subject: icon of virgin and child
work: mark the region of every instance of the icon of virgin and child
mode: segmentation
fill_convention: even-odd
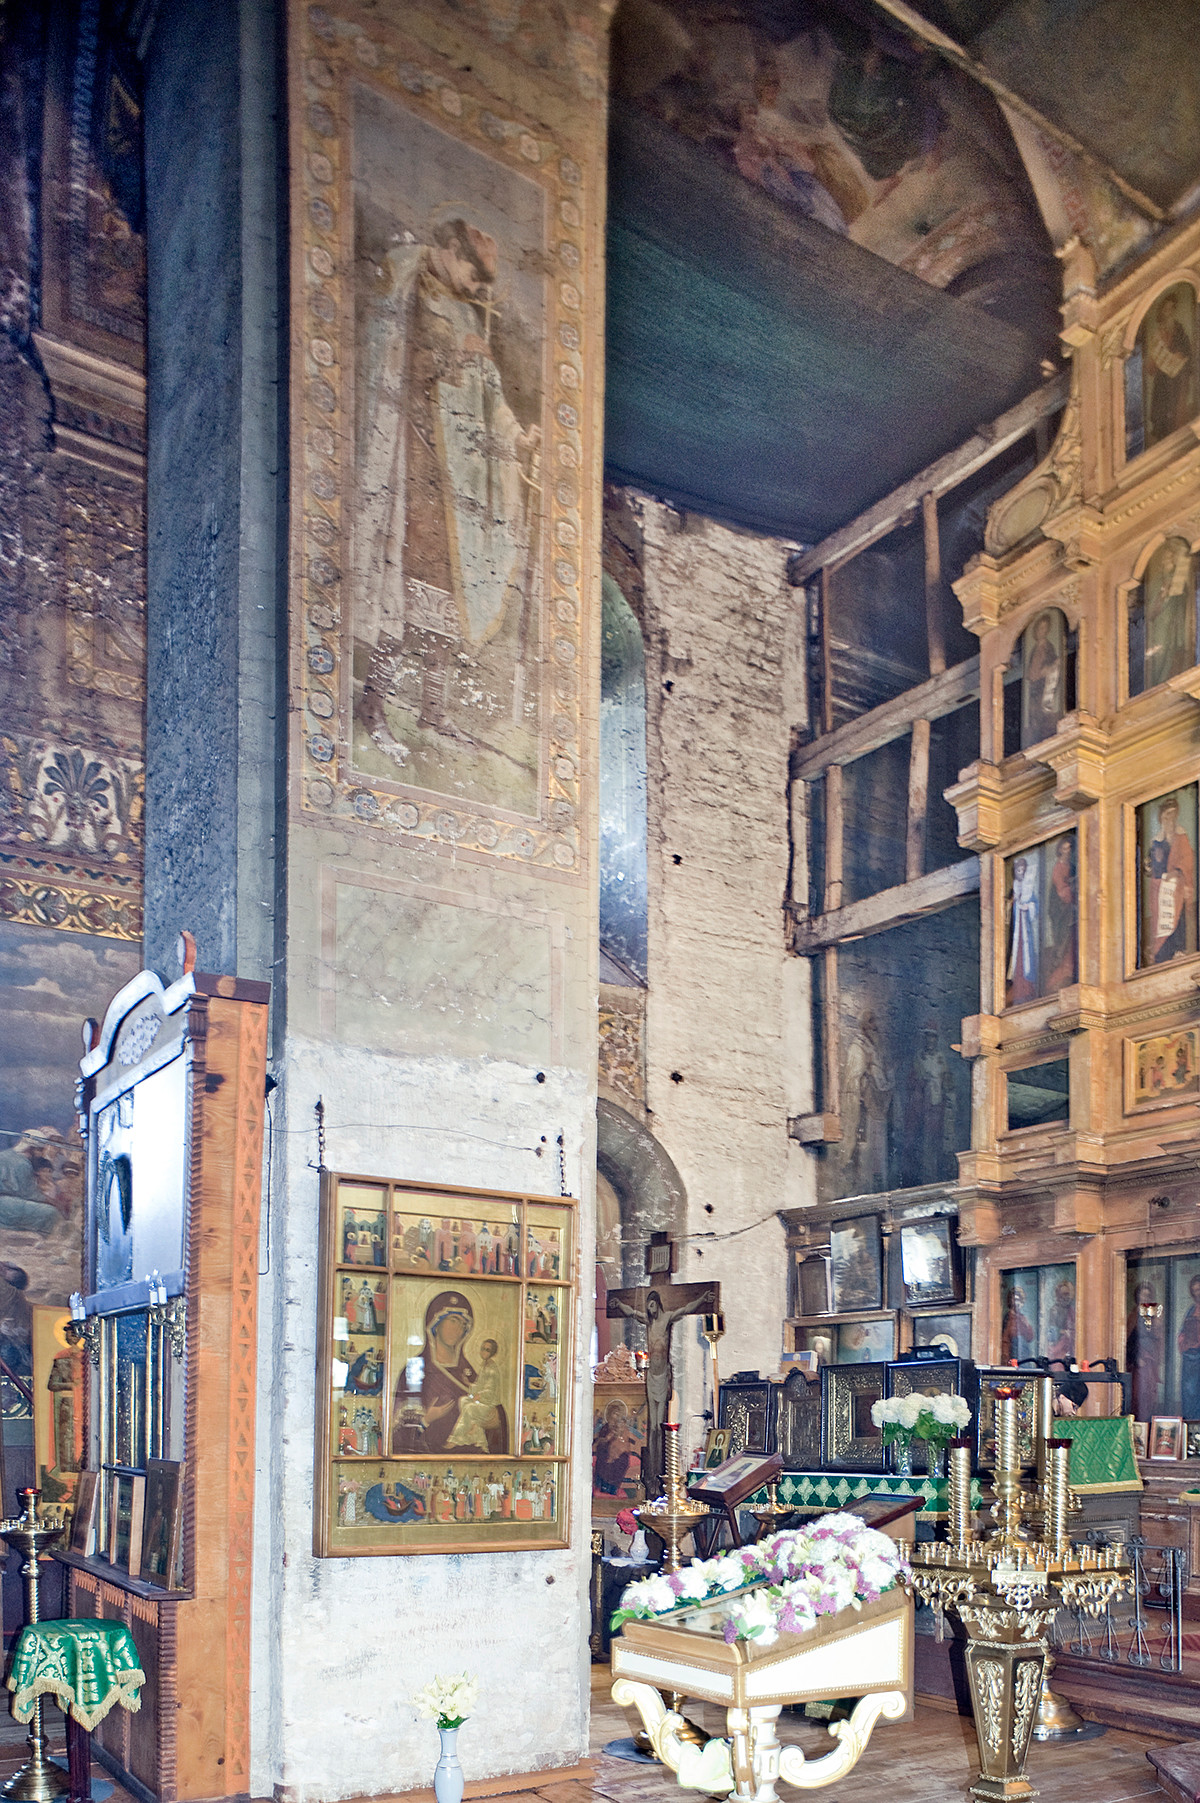
[[[396,1384],[392,1452],[409,1451],[408,1438],[414,1403],[418,1400],[423,1421],[422,1450],[505,1455],[510,1449],[510,1422],[502,1400],[506,1379],[498,1361],[499,1347],[495,1338],[484,1337],[468,1359],[467,1349],[476,1329],[474,1310],[464,1293],[447,1289],[436,1294],[425,1309],[422,1359],[408,1361]],[[413,1394],[419,1370],[419,1396]]]

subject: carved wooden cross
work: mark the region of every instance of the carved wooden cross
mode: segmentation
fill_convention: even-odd
[[[645,1325],[648,1359],[646,1370],[647,1411],[647,1437],[642,1459],[644,1495],[649,1502],[662,1492],[663,1428],[674,1386],[670,1352],[671,1329],[676,1320],[689,1315],[714,1314],[720,1311],[719,1283],[676,1284],[670,1280],[676,1264],[676,1250],[667,1233],[652,1234],[646,1253],[647,1284],[607,1292],[607,1316],[637,1319]]]

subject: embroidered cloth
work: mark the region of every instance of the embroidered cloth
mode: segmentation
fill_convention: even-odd
[[[133,1712],[140,1709],[139,1689],[146,1682],[131,1633],[123,1623],[105,1620],[68,1618],[47,1621],[24,1627],[16,1640],[6,1684],[12,1694],[11,1713],[19,1723],[29,1722],[37,1697],[53,1695],[62,1710],[90,1732],[117,1704]]]

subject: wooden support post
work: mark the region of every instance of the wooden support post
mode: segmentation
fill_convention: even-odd
[[[925,562],[925,602],[930,676],[937,676],[946,670],[945,636],[942,602],[940,544],[936,495],[927,492],[922,498]]]
[[[828,568],[822,568],[820,575],[820,623],[823,676],[823,687],[822,704],[823,710],[822,731],[829,734],[834,728],[834,702],[831,653],[830,648],[830,591],[831,573]]]
[[[928,718],[913,721],[911,734],[906,843],[906,880],[910,882],[924,875],[928,798],[931,727]],[[928,491],[921,499],[924,534],[925,608],[929,670],[931,678],[942,675],[946,668],[945,636],[942,606],[940,545],[936,495]]]
[[[824,1114],[828,1117],[841,1118],[840,1077],[840,1013],[837,945],[830,945],[824,949],[823,997],[824,1005],[823,1036]]]
[[[925,874],[925,856],[931,724],[927,719],[914,720],[911,734],[908,796],[905,882],[911,882]]]
[[[808,838],[809,828],[809,785],[803,779],[793,778],[790,785],[789,805],[791,852],[790,902],[793,918],[807,918],[810,910],[810,867]]]
[[[69,1803],[91,1803],[91,1733],[83,1727],[68,1713],[66,1724],[66,1735],[70,1792]]]
[[[840,765],[829,766],[826,775],[826,806],[825,815],[826,837],[825,887],[823,911],[827,913],[840,909],[843,903],[843,770]]]

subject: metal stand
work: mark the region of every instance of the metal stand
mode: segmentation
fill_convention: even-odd
[[[39,1523],[36,1511],[41,1492],[36,1488],[18,1492],[25,1505],[24,1515],[0,1521],[0,1536],[24,1557],[20,1573],[25,1580],[25,1624],[34,1626],[39,1620],[39,1562],[50,1545],[62,1535],[63,1523]],[[43,1727],[43,1697],[35,1699],[27,1736],[30,1759],[3,1785],[3,1795],[14,1803],[47,1803],[71,1795],[76,1789],[73,1778],[46,1757]]]
[[[1116,1550],[1073,1545],[1067,1532],[1072,1503],[1069,1481],[1070,1441],[1046,1439],[1041,1449],[1042,1481],[1038,1493],[1025,1488],[1019,1454],[1016,1391],[1002,1388],[996,1391],[996,1447],[990,1534],[980,1541],[970,1508],[970,1447],[962,1439],[951,1444],[949,1481],[949,1540],[912,1547],[913,1591],[937,1609],[953,1608],[968,1631],[967,1661],[981,1769],[969,1792],[983,1803],[1005,1803],[1037,1795],[1025,1772],[1026,1753],[1041,1707],[1042,1739],[1058,1738],[1071,1730],[1063,1721],[1064,1704],[1048,1689],[1049,1635],[1061,1606],[1095,1618],[1106,1610],[1113,1596],[1133,1589],[1135,1574]],[[1039,1519],[1041,1533],[1036,1539],[1029,1524]]]

